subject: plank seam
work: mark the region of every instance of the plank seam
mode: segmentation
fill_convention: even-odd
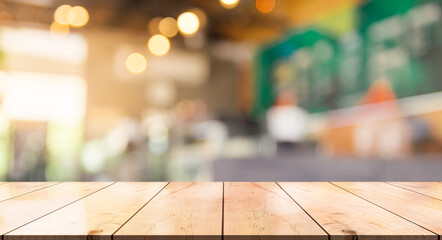
[[[10,233],[22,227],[38,220],[61,209],[66,207],[91,195],[97,193],[95,192],[101,191],[101,190],[110,186],[116,183],[117,182],[114,182],[101,188],[80,198],[67,204],[56,209],[39,217],[24,224],[16,228],[9,231],[4,234],[2,240],[4,240],[4,236],[5,236]],[[63,183],[62,181],[60,184]]]
[[[44,189],[57,185],[63,183],[61,182],[57,182],[59,183],[55,183],[51,185],[50,185],[40,188],[33,190],[32,191],[20,194],[6,199],[0,200],[0,202],[6,201],[17,197],[25,195],[31,193]]]
[[[368,202],[380,208],[397,216],[405,220],[422,228],[436,235],[438,239],[439,240],[440,240],[440,238],[439,234],[436,233],[414,222],[398,214],[383,207],[377,204],[362,197],[342,187],[331,182],[328,182],[331,184],[351,194]]]
[[[396,185],[394,183],[386,182],[382,182],[388,184],[392,186],[393,186],[409,191],[422,195],[432,198],[437,200],[442,201],[442,199],[435,197],[422,193],[409,189],[408,188]]]
[[[311,218],[328,236],[328,240],[332,239],[331,238],[330,234],[311,216],[295,199],[277,182],[274,183],[281,188],[288,196],[291,199]]]
[[[142,206],[129,218],[118,228],[113,232],[111,236],[111,240],[114,240],[114,235],[128,222],[137,214],[151,201],[161,192],[163,191],[163,189],[167,187],[170,183],[171,182],[167,182],[167,184],[166,184],[154,195]]]
[[[221,227],[222,227],[221,231],[222,229],[221,234],[221,240],[224,240],[224,218],[225,220],[224,213],[224,198],[225,194],[224,196],[225,188],[225,184],[223,181],[223,185],[222,200],[222,220],[221,225],[222,223]]]

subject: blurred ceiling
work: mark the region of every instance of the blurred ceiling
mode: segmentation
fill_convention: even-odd
[[[49,25],[53,20],[53,14],[56,8],[62,4],[77,5],[83,6],[89,11],[90,19],[87,28],[116,28],[143,33],[147,31],[147,25],[150,20],[156,17],[166,17],[170,16],[176,18],[182,12],[196,8],[203,10],[208,17],[206,29],[209,39],[229,39],[240,40],[247,39],[260,41],[276,34],[286,27],[286,20],[277,13],[277,8],[274,12],[267,14],[260,13],[255,9],[255,0],[241,0],[238,5],[233,9],[226,9],[216,0],[206,1],[208,0],[86,0],[59,1],[53,0],[3,0],[0,4],[0,12],[6,11],[10,16],[0,16],[0,21],[4,22],[11,20],[14,24],[27,25],[45,24]]]
[[[90,20],[86,28],[115,28],[142,33],[147,32],[147,26],[150,20],[156,17],[177,17],[182,12],[196,8],[203,10],[207,16],[206,32],[209,39],[248,40],[258,42],[267,41],[276,37],[281,33],[292,26],[297,26],[307,23],[313,16],[320,16],[323,11],[329,11],[340,6],[355,3],[359,0],[276,0],[276,5],[274,10],[266,14],[259,12],[255,6],[255,0],[240,0],[238,5],[232,9],[225,9],[218,0],[94,0],[69,0],[65,1],[51,0],[3,0],[0,4],[0,23],[9,20],[14,23],[25,24],[52,24],[54,9],[63,4],[84,6],[89,12]],[[1,13],[6,11],[9,16]]]

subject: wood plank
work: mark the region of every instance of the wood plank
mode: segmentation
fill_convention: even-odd
[[[442,182],[388,182],[388,184],[391,184],[400,187],[404,188],[423,194],[436,198],[441,199],[442,201]]]
[[[52,182],[9,182],[11,183],[4,184],[0,186],[0,201],[4,201],[4,200],[12,198],[35,191],[41,189],[58,184],[60,183]]]
[[[19,227],[69,204],[79,199],[95,192],[111,184],[107,182],[72,182],[68,183],[62,183],[27,194],[23,195],[4,201],[0,202],[0,235],[3,235]]]
[[[245,182],[238,183],[238,182],[225,183],[224,192],[224,239],[228,240],[241,239],[259,239],[264,240],[269,239],[301,239],[320,239],[328,240],[328,235],[274,182],[249,183]]]
[[[222,212],[223,184],[218,182],[207,183],[180,183],[171,183],[165,188],[120,229],[114,235],[114,240],[125,240],[129,239],[134,240],[149,239],[147,240],[158,239],[183,239],[204,240],[221,239],[222,227]]]
[[[161,190],[167,183],[161,182],[144,183],[140,182],[137,183],[121,182],[110,186],[100,191],[35,221],[5,235],[5,240],[54,240],[59,239],[61,235],[66,240],[73,240],[90,239],[91,236],[96,240],[110,240],[113,233],[119,228]]]
[[[349,183],[345,182],[335,183],[335,184],[357,195],[405,218],[415,223],[440,235],[442,234],[442,202],[441,200],[430,197],[404,189],[381,182],[357,182]]]
[[[313,182],[296,183],[282,182],[280,184],[300,206],[306,210],[330,235],[330,239],[334,240],[343,239],[357,239],[361,240],[382,239],[431,239],[436,240],[438,236],[406,220],[372,204],[329,183]]]

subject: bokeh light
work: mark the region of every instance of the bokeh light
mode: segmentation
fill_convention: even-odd
[[[67,16],[67,20],[70,25],[74,27],[80,27],[84,26],[88,23],[89,19],[89,15],[87,10],[83,7],[79,6],[75,6],[70,9]]]
[[[147,25],[147,26],[149,33],[155,35],[153,34],[158,34],[160,33],[159,28],[159,24],[162,19],[163,18],[157,17],[153,18],[152,18]]]
[[[239,1],[240,0],[220,0],[221,5],[226,8],[230,9],[236,7],[238,5]]]
[[[200,8],[193,8],[189,11],[195,13],[198,18],[200,27],[198,28],[205,28],[207,24],[207,14]]]
[[[69,33],[70,32],[70,28],[69,25],[63,24],[61,24],[57,22],[53,22],[50,27],[51,34],[52,33],[58,35],[65,35]]]
[[[191,12],[184,12],[186,13],[182,13],[178,18],[178,27],[181,33],[182,33],[185,35],[191,35],[195,33],[199,28],[199,21],[198,17],[195,13]]]
[[[147,67],[147,63],[146,59],[142,54],[138,53],[133,53],[129,55],[126,60],[126,67],[128,71],[134,74],[139,74],[145,71],[146,67]]]
[[[55,10],[54,15],[54,21],[60,24],[69,24],[68,21],[68,15],[70,11],[72,8],[72,6],[68,5],[61,5]]]
[[[170,47],[170,43],[167,37],[166,37],[162,35],[158,34],[151,37],[148,42],[148,48],[151,53],[157,56],[161,56],[164,55],[169,51]]]
[[[256,7],[259,12],[264,13],[269,13],[274,10],[275,6],[275,0],[256,0]]]
[[[167,37],[173,37],[177,34],[178,30],[177,22],[174,18],[170,17],[165,17],[167,18],[164,18],[160,21],[158,26],[160,33]]]

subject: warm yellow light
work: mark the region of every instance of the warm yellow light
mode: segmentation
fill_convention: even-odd
[[[159,24],[161,20],[161,18],[159,17],[154,17],[156,18],[151,19],[148,24],[147,27],[150,33],[152,34],[156,34],[160,33],[159,30]]]
[[[68,24],[68,15],[70,11],[72,8],[72,6],[68,5],[62,5],[58,7],[54,13],[54,21],[60,24]]]
[[[259,12],[264,13],[270,13],[275,7],[275,0],[256,0],[256,7]]]
[[[195,13],[198,18],[199,22],[200,28],[204,28],[207,24],[207,15],[202,9],[198,8],[193,8],[189,11]]]
[[[86,103],[86,96],[87,88],[83,78],[73,75],[52,74],[31,72],[9,72],[5,77],[4,93],[2,107],[5,114],[8,118],[13,120],[63,122],[81,122],[84,118]]]
[[[80,6],[75,6],[70,9],[67,16],[67,20],[70,25],[74,27],[81,27],[87,24],[89,20],[89,16],[88,11],[84,8]]]
[[[236,7],[238,5],[239,1],[240,0],[220,0],[221,5],[226,8],[230,9]]]
[[[199,26],[199,20],[197,16],[197,15],[192,12],[184,12],[186,13],[182,13],[178,18],[178,27],[181,33],[182,33],[185,35],[191,35],[195,33],[198,30]]]
[[[163,18],[159,23],[159,29],[160,33],[167,37],[172,37],[176,35],[178,31],[177,21],[174,18],[170,17],[165,17],[167,18]]]
[[[50,27],[51,34],[52,33],[61,35],[65,35],[69,33],[70,31],[69,25],[61,24],[57,22],[53,22]]]
[[[138,53],[133,53],[129,55],[126,60],[126,67],[128,71],[135,74],[139,74],[145,71],[146,67],[147,67],[147,63],[146,59],[142,54]]]
[[[158,34],[151,37],[148,42],[148,48],[151,53],[157,56],[161,56],[166,54],[169,50],[170,48],[170,44],[169,40],[165,36]]]

